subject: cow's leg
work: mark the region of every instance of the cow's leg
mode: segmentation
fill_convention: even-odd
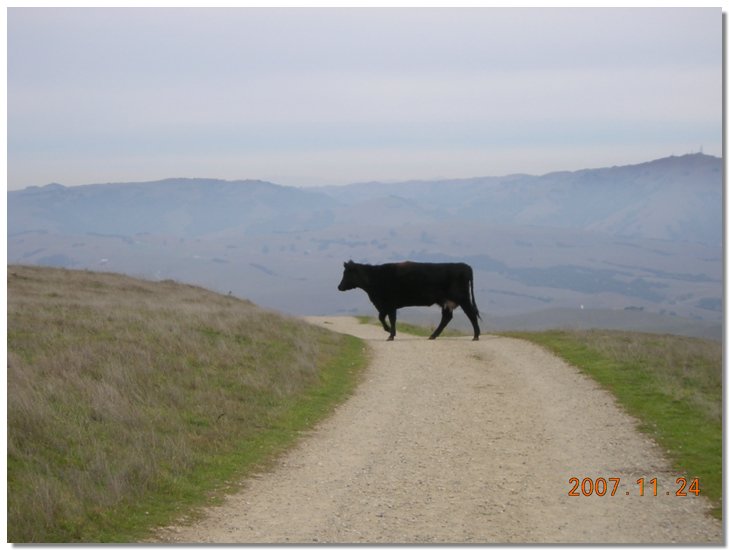
[[[451,302],[447,302],[442,308],[442,317],[441,321],[439,325],[431,335],[431,336],[428,338],[432,340],[438,337],[448,323],[449,323],[453,316],[452,308],[457,306]]]
[[[467,316],[471,323],[473,327],[474,333],[473,340],[475,341],[479,340],[480,330],[478,323],[478,318],[477,314],[472,305],[468,302],[464,301],[461,306],[464,312]]]
[[[379,311],[379,317],[378,317],[383,327],[386,332],[391,333],[392,331],[391,327],[387,324],[386,320],[387,312],[383,311]]]
[[[388,313],[388,315],[390,323],[390,335],[387,340],[390,341],[394,340],[394,339],[396,332],[396,310],[394,309]]]

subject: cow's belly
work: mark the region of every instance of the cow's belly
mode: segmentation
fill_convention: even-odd
[[[397,307],[419,306],[423,306],[425,307],[437,304],[442,306],[446,302],[446,297],[439,295],[431,294],[433,295],[413,295],[405,292],[398,296],[397,296],[395,300],[398,305]]]

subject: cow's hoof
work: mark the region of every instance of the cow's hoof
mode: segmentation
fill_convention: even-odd
[[[387,340],[388,341],[393,341],[394,339],[394,335],[393,337],[392,335],[388,337]]]
[[[473,341],[477,341],[479,340],[479,336],[477,335],[473,337]]]
[[[431,340],[435,340],[436,338],[436,336],[432,335],[427,339]]]

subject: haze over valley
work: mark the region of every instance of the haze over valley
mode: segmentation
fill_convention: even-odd
[[[537,328],[567,326],[603,326],[671,332],[720,338],[723,310],[722,211],[723,160],[700,153],[652,160],[641,164],[547,174],[393,183],[365,183],[337,186],[300,188],[253,180],[171,179],[152,182],[102,184],[71,187],[55,184],[8,192],[8,262],[118,272],[151,279],[175,279],[250,299],[262,306],[297,315],[372,314],[373,308],[362,291],[337,292],[343,260],[374,263],[397,261],[465,261],[474,268],[476,297],[486,330],[502,328]],[[404,318],[438,320],[438,313],[420,308],[408,311]],[[467,322],[459,311],[453,322]]]

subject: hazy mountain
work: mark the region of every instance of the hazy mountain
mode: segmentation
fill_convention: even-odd
[[[723,159],[700,154],[661,159],[637,165],[566,172],[556,172],[541,176],[517,175],[428,182],[411,182],[395,184],[367,183],[341,187],[326,187],[319,190],[348,204],[366,206],[368,201],[386,196],[395,197],[407,202],[410,209],[418,207],[430,218],[487,222],[493,225],[532,225],[596,230],[622,236],[663,239],[690,242],[721,243]]]
[[[95,233],[131,236],[140,233],[151,233],[194,237],[234,229],[250,232],[258,232],[314,229],[330,223],[328,211],[336,202],[322,194],[260,181],[228,181],[204,179],[169,179],[155,182],[104,184],[70,187],[54,184],[8,193],[8,222],[9,234],[25,231],[46,230],[61,233]]]
[[[233,292],[263,305],[292,313],[372,312],[363,292],[337,293],[342,261],[349,259],[374,263],[406,259],[426,261],[467,261],[474,267],[478,302],[485,317],[506,315],[517,316],[543,310],[578,311],[604,309],[691,318],[713,323],[721,323],[723,292],[722,233],[723,159],[698,154],[661,159],[636,165],[546,174],[395,183],[371,183],[303,189],[250,180],[171,179],[155,182],[105,184],[71,187],[54,184],[8,193],[8,261],[116,271],[151,278],[170,278]]]

